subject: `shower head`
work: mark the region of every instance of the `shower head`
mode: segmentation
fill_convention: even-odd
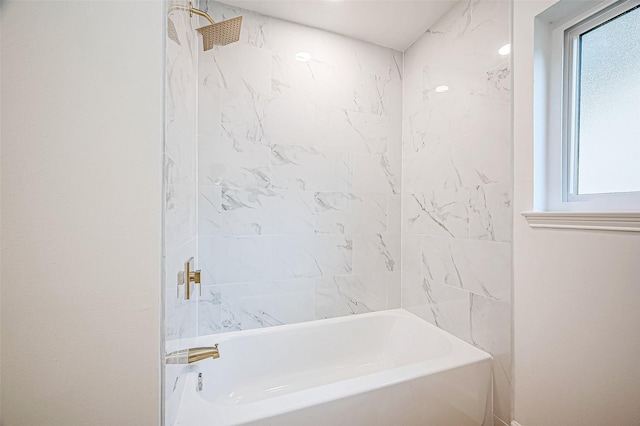
[[[190,16],[197,15],[206,18],[210,23],[210,25],[196,29],[203,37],[203,47],[205,51],[212,49],[214,45],[226,45],[235,42],[239,40],[242,20],[242,16],[234,18],[217,23],[204,11],[194,8],[190,1],[188,6],[180,5],[174,5],[169,8],[169,13],[176,10],[189,12]],[[167,32],[168,37],[179,45],[181,45],[178,36],[176,28],[172,20],[168,17]]]
[[[238,41],[240,37],[241,26],[242,20],[242,16],[241,16],[199,28],[197,30],[203,37],[203,47],[205,51],[212,49],[214,45],[226,45]]]

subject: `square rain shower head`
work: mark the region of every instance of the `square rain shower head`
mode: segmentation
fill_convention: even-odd
[[[240,37],[241,26],[242,20],[242,16],[238,16],[238,17],[227,20],[203,27],[196,29],[203,37],[203,45],[204,51],[212,49],[214,45],[226,45],[238,41]]]

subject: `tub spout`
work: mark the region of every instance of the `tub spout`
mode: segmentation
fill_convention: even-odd
[[[220,357],[218,349],[218,343],[213,347],[205,347],[191,348],[168,353],[166,356],[166,364],[190,364],[208,358],[216,359]]]

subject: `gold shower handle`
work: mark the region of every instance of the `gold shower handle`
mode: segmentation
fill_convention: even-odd
[[[199,286],[199,295],[201,296],[201,270],[191,270],[194,260],[193,256],[185,262],[184,271],[181,272],[181,277],[179,285],[184,284],[185,286],[185,300],[189,300],[191,297],[191,283],[198,284]]]

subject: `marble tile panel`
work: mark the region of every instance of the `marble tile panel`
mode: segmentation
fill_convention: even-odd
[[[314,319],[314,280],[302,280],[297,280],[220,285],[222,314],[222,326],[224,331],[242,330],[309,321]]]
[[[226,89],[249,95],[257,94],[264,95],[271,95],[271,50],[259,48],[243,43],[238,42],[220,48],[216,48],[209,54],[200,55],[200,77],[201,87],[206,86],[216,87],[220,89]]]
[[[321,319],[375,311],[385,309],[387,304],[387,290],[390,279],[390,274],[360,274],[329,277],[315,280],[315,315],[317,319]]]
[[[166,246],[179,247],[194,238],[196,230],[196,197],[195,184],[188,180],[183,181],[174,176],[177,170],[171,159],[165,158],[165,179],[167,179],[165,186],[165,222],[164,226],[165,230],[165,242]],[[177,181],[177,183],[169,183]]]
[[[511,354],[511,304],[500,302],[477,295],[471,295],[471,336],[473,344],[493,355],[493,370],[494,374],[493,399],[494,414],[502,420],[509,422],[511,410],[510,398],[512,377]]]
[[[287,145],[272,145],[270,152],[270,164],[271,186],[275,189],[281,189],[311,191],[349,192],[352,175],[350,158],[349,154],[329,153],[308,147]]]
[[[401,241],[401,269],[403,273],[405,272],[422,278],[422,237],[405,231],[403,230]]]
[[[405,210],[406,230],[411,233],[424,235],[445,236],[460,238],[468,238],[469,232],[469,194],[464,188],[453,188],[451,189],[435,190],[428,193],[406,193],[403,201]]]
[[[454,256],[454,251],[453,247],[456,243],[451,237],[443,237],[425,236],[421,238],[421,253],[422,275],[428,282],[432,283],[445,284],[460,288],[462,279],[459,267]]]
[[[456,271],[459,275],[460,287],[475,294],[499,301],[510,303],[511,297],[511,243],[474,240],[460,240],[456,239],[451,242],[451,255]]]
[[[359,49],[357,56],[360,74],[356,81],[354,97],[355,109],[361,112],[391,116],[399,110],[402,100],[398,94],[402,92],[402,60],[400,52],[389,50],[383,54],[387,57],[382,59],[379,50],[374,48],[367,49]]]
[[[385,155],[378,155],[352,154],[353,192],[399,195],[401,190],[401,173],[402,161],[400,157]]]
[[[291,236],[271,237],[270,267],[272,279],[277,280],[324,277],[348,274],[352,272],[353,243],[350,237],[339,235],[317,235],[313,236]]]
[[[400,270],[400,234],[358,234],[353,236],[353,272],[357,274],[360,273],[373,272],[388,273]]]
[[[511,248],[509,243],[458,239],[425,236],[422,240],[422,269],[423,275],[428,281],[458,287],[467,291],[493,299],[509,302],[511,295],[510,288],[511,278]]]
[[[219,333],[223,331],[222,322],[222,311],[221,290],[221,286],[217,285],[208,285],[202,287],[202,294],[198,300],[198,315],[197,319],[198,323],[198,336],[204,336]]]
[[[512,238],[512,199],[510,186],[505,184],[494,184],[490,185],[479,185],[471,189],[470,208],[470,238],[475,239],[497,241],[510,242]]]
[[[326,144],[329,121],[329,113],[327,109],[312,103],[288,99],[275,98],[266,105],[265,133],[271,145],[291,145],[309,147],[322,150]]]
[[[402,291],[402,304],[404,308],[459,338],[471,343],[470,318],[470,296],[468,292],[446,285],[430,282],[424,278],[420,279],[416,276],[403,274]]]
[[[401,234],[402,230],[402,195],[386,195],[387,205],[387,232],[391,234]]]
[[[220,215],[222,228],[225,235],[263,235],[262,231],[269,220],[269,211],[264,207],[269,203],[269,199],[280,198],[274,191],[262,188],[247,188],[221,187],[221,213]]]
[[[221,112],[222,92],[216,83],[206,78],[207,74],[205,68],[206,61],[200,60],[199,64],[198,109],[197,115],[198,117],[198,135],[218,136],[221,132]]]
[[[328,149],[335,151],[340,151],[353,153],[376,154],[385,154],[389,149],[390,140],[393,135],[391,133],[391,120],[386,116],[382,116],[368,113],[363,113],[341,109],[332,109],[329,114],[329,122],[327,140]]]
[[[262,228],[262,235],[313,235],[316,229],[315,224],[315,199],[313,193],[306,191],[295,191],[277,190],[273,191],[277,196],[266,198],[263,207],[266,213],[266,220]]]
[[[270,184],[270,172],[269,167],[270,149],[268,145],[262,144],[247,140],[231,138],[224,134],[218,137],[204,136],[199,137],[199,185],[221,185],[233,187],[251,187],[267,189]]]
[[[205,285],[261,281],[268,280],[269,270],[269,237],[257,236],[212,236],[199,238],[199,253],[203,284]]]
[[[360,194],[337,192],[316,192],[314,195],[315,233],[340,234],[351,235],[361,233],[383,233],[387,232],[388,214],[388,207],[387,196],[375,194]]]
[[[221,218],[222,210],[222,188],[219,186],[199,186],[198,213],[198,235],[202,236],[215,235],[219,235],[222,230],[222,222]]]
[[[265,127],[267,104],[273,100],[273,98],[255,92],[252,88],[248,87],[245,93],[237,91],[223,91],[221,98],[221,123],[222,135],[230,139],[235,143],[239,141],[247,141],[259,144],[268,144],[269,142],[265,136]]]
[[[301,62],[296,60],[294,55],[281,53],[274,51],[272,58],[272,96],[312,103],[318,105],[348,108],[353,108],[353,86],[348,80],[340,79],[340,73],[334,64],[313,59],[307,62]]]
[[[402,274],[400,270],[397,270],[390,274],[387,286],[387,304],[386,309],[397,309],[401,308],[401,274]]]

